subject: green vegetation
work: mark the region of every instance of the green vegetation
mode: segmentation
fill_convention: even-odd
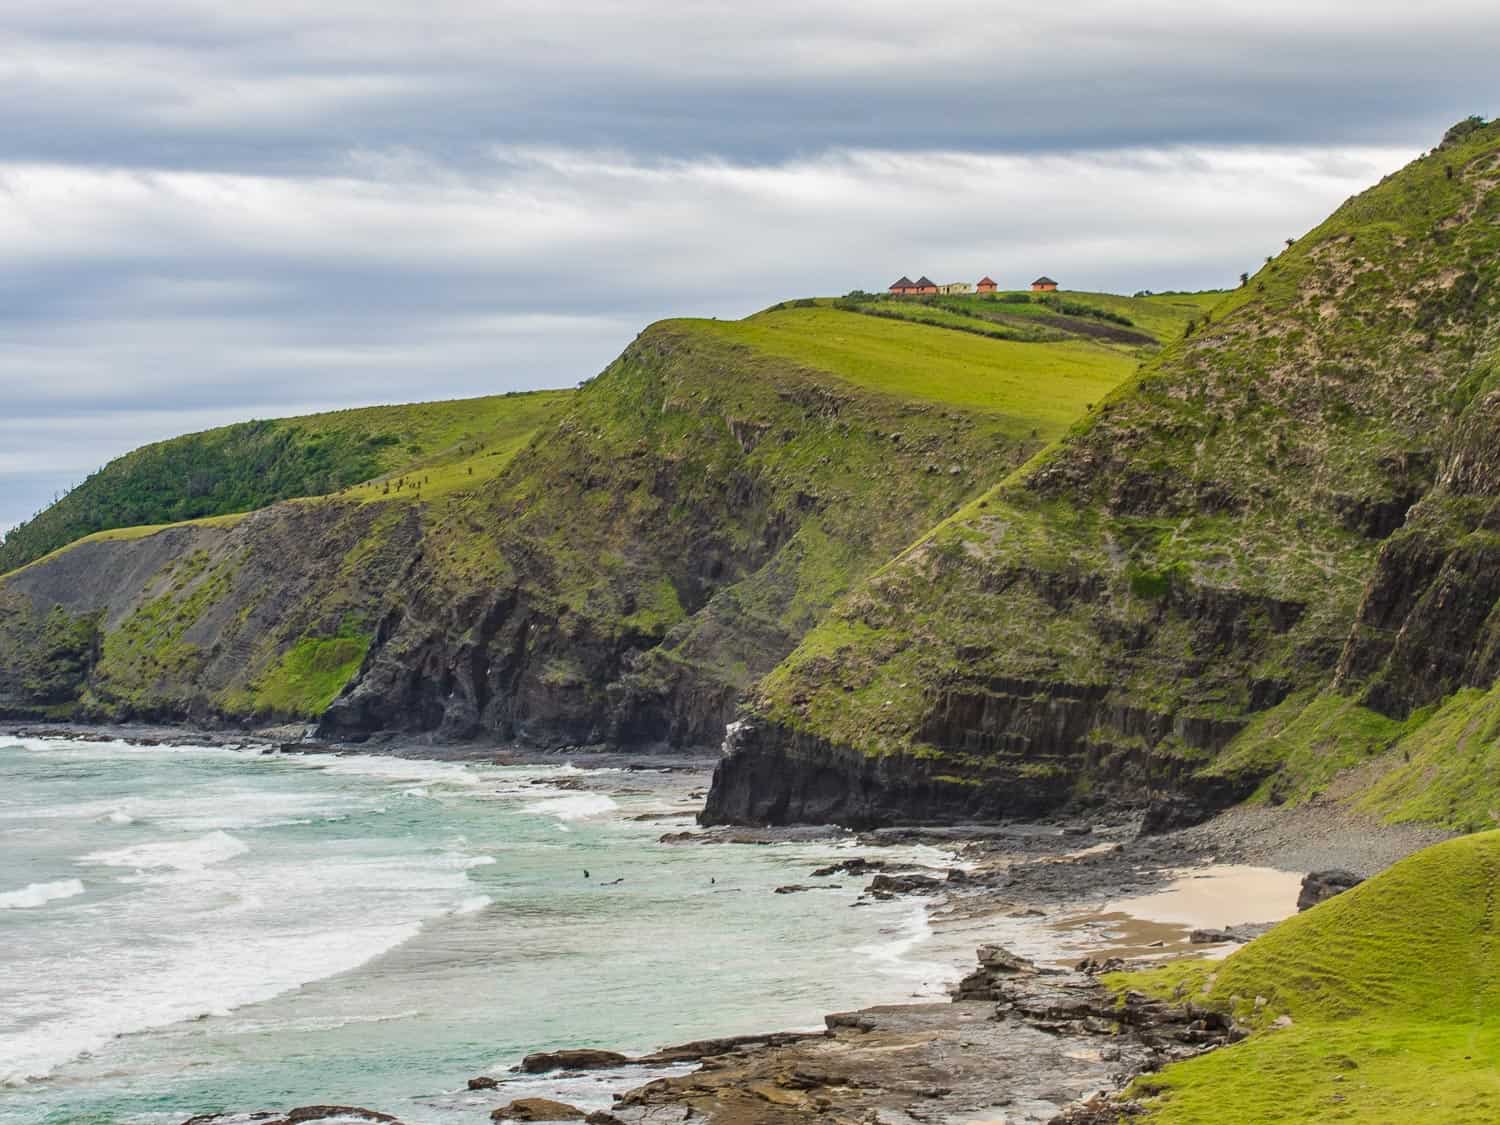
[[[391,408],[275,424],[298,436],[337,431],[324,444],[379,452],[380,463],[355,459],[364,480],[263,512],[97,531],[75,542],[100,560],[199,551],[208,559],[188,582],[186,564],[150,580],[144,598],[114,607],[85,703],[107,718],[189,711],[228,717],[311,717],[330,705],[363,666],[376,678],[414,649],[450,645],[464,668],[489,667],[535,649],[536,663],[506,672],[573,741],[620,722],[619,739],[715,740],[727,709],[853,586],[932,525],[1026,461],[1134,370],[1141,348],[1044,325],[1026,345],[933,325],[872,318],[808,300],[737,323],[670,321],[652,327],[582,392]],[[462,692],[434,686],[439,702],[413,702],[392,689],[365,706],[397,723],[463,706]],[[5,579],[47,597],[63,573],[52,555]],[[155,471],[146,450],[110,467],[116,485],[140,490]],[[233,447],[234,428],[182,440],[192,458]],[[371,653],[373,624],[399,620],[401,629]],[[1112,328],[1125,316],[1102,305],[1082,320]],[[525,646],[507,638],[512,621],[528,622]],[[1151,319],[1150,303],[1118,298],[1131,313]]]
[[[867,753],[943,760],[946,772],[1020,789],[1036,764],[1075,779],[1058,793],[1097,793],[1124,782],[1138,798],[1166,788],[1285,802],[1331,793],[1391,818],[1427,817],[1462,826],[1489,824],[1500,803],[1492,700],[1473,694],[1496,642],[1489,614],[1495,575],[1493,412],[1500,303],[1500,125],[1474,129],[1359,196],[1272,259],[1241,289],[1212,295],[1064,296],[1115,313],[1168,342],[1108,395],[1076,394],[1095,405],[1026,465],[965,505],[844,597],[757,690],[756,712],[794,737]],[[1046,305],[1006,295],[909,305],[921,316],[967,304],[1013,318],[1049,316]],[[815,317],[822,353],[840,353],[834,311],[793,309],[769,317]],[[1004,715],[1008,739],[983,724],[949,726],[949,715]],[[1454,655],[1434,662],[1423,655],[1450,650],[1452,629],[1467,630]],[[1441,500],[1440,472],[1471,494]],[[1405,631],[1391,606],[1410,614],[1430,632]],[[862,355],[833,355],[847,367],[877,366]],[[1042,345],[1000,342],[1016,352]]]
[[[1230,1125],[1280,1121],[1421,1122],[1490,1122],[1500,1117],[1500,944],[1494,939],[1496,880],[1500,867],[1500,832],[1487,832],[1434,846],[1309,911],[1289,919],[1221,963],[1193,962],[1107,978],[1109,984],[1228,1011],[1255,1031],[1247,1040],[1138,1079],[1129,1092],[1149,1112],[1142,1120],[1169,1125]],[[1284,1015],[1292,1025],[1276,1026]]]
[[[358,670],[368,651],[371,638],[367,635],[341,631],[340,635],[328,637],[304,637],[285,652],[277,665],[252,686],[253,707],[256,712],[295,718],[313,718],[323,712]]]
[[[443,402],[363,408],[288,419],[241,423],[146,446],[111,462],[31,520],[9,531],[0,547],[0,573],[20,567],[82,537],[105,529],[138,528],[254,510],[278,500],[332,493],[369,479],[408,470],[446,480],[477,466],[492,473],[514,449],[567,402],[569,392],[538,392]]]
[[[1087,342],[1070,341],[1040,345],[932,330],[927,326],[860,317],[833,308],[796,308],[763,313],[739,322],[692,322],[701,331],[832,374],[862,387],[904,398],[922,399],[972,409],[999,418],[1013,437],[1055,437],[1134,370],[1137,360],[1128,353]]]

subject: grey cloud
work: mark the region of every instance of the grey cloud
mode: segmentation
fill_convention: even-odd
[[[1428,144],[1456,117],[1487,109],[1500,16],[1492,4],[1320,3],[1268,0],[1252,9],[1163,0],[1129,6],[1090,0],[1020,12],[948,0],[919,5],[858,0],[538,5],[510,0],[269,0],[233,5],[221,0],[0,0],[0,92],[9,107],[0,158],[0,527],[30,513],[37,501],[133,445],[210,424],[348,405],[572,384],[597,372],[646,322],[669,315],[739,316],[786,297],[883,285],[902,271],[963,278],[987,272],[1011,284],[1048,271],[1071,287],[1124,290],[1219,285]]]

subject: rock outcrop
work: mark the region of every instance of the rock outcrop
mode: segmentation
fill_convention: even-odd
[[[1362,882],[1363,878],[1349,871],[1335,869],[1313,872],[1304,876],[1297,901],[1298,912],[1304,911]]]

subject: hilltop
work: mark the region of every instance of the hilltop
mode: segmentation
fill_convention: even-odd
[[[893,318],[866,315],[846,301],[791,302],[737,322],[668,320],[646,330],[613,365],[579,391],[384,408],[228,428],[153,446],[119,459],[12,537],[6,549],[31,564],[0,581],[0,695],[14,713],[228,722],[319,720],[325,734],[357,738],[385,730],[526,740],[534,744],[705,745],[716,743],[743,694],[857,581],[1062,433],[1199,312],[1192,302],[1068,295],[1098,313],[1023,341],[917,321],[933,312],[913,304]],[[1126,341],[1091,331],[1105,316],[1133,322]]]
[[[1500,506],[1500,337],[1500,124],[1469,130],[1351,201],[1269,263],[1027,466],[969,502],[845,597],[760,686],[736,752],[722,764],[705,814],[708,821],[838,821],[853,824],[1034,815],[1070,805],[1155,803],[1154,823],[1196,819],[1239,799],[1298,800],[1323,792],[1347,766],[1336,791],[1391,817],[1421,817],[1459,826],[1488,823],[1498,796],[1487,765],[1495,747]]]
[[[114,460],[31,519],[8,531],[0,545],[0,573],[16,569],[90,534],[113,529],[147,528],[201,518],[243,514],[281,500],[332,494],[362,483],[383,486],[387,478],[444,471],[449,482],[475,468],[489,475],[540,425],[562,407],[570,392],[548,391],[406,405],[372,407],[273,420],[243,422],[147,445]]]

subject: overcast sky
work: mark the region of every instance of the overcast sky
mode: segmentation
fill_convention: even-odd
[[[901,273],[1021,285],[1044,271],[1070,287],[1125,291],[1226,285],[1352,194],[1426,149],[1459,117],[1499,112],[1500,5],[1459,0],[1261,0],[1256,5],[1076,0],[1050,7],[947,0],[530,1],[490,0],[0,0],[0,501],[0,528],[17,521],[108,459],[143,442],[230,421],[353,405],[570,385],[597,373],[647,321],[673,315],[740,316],[786,297],[883,287]]]

